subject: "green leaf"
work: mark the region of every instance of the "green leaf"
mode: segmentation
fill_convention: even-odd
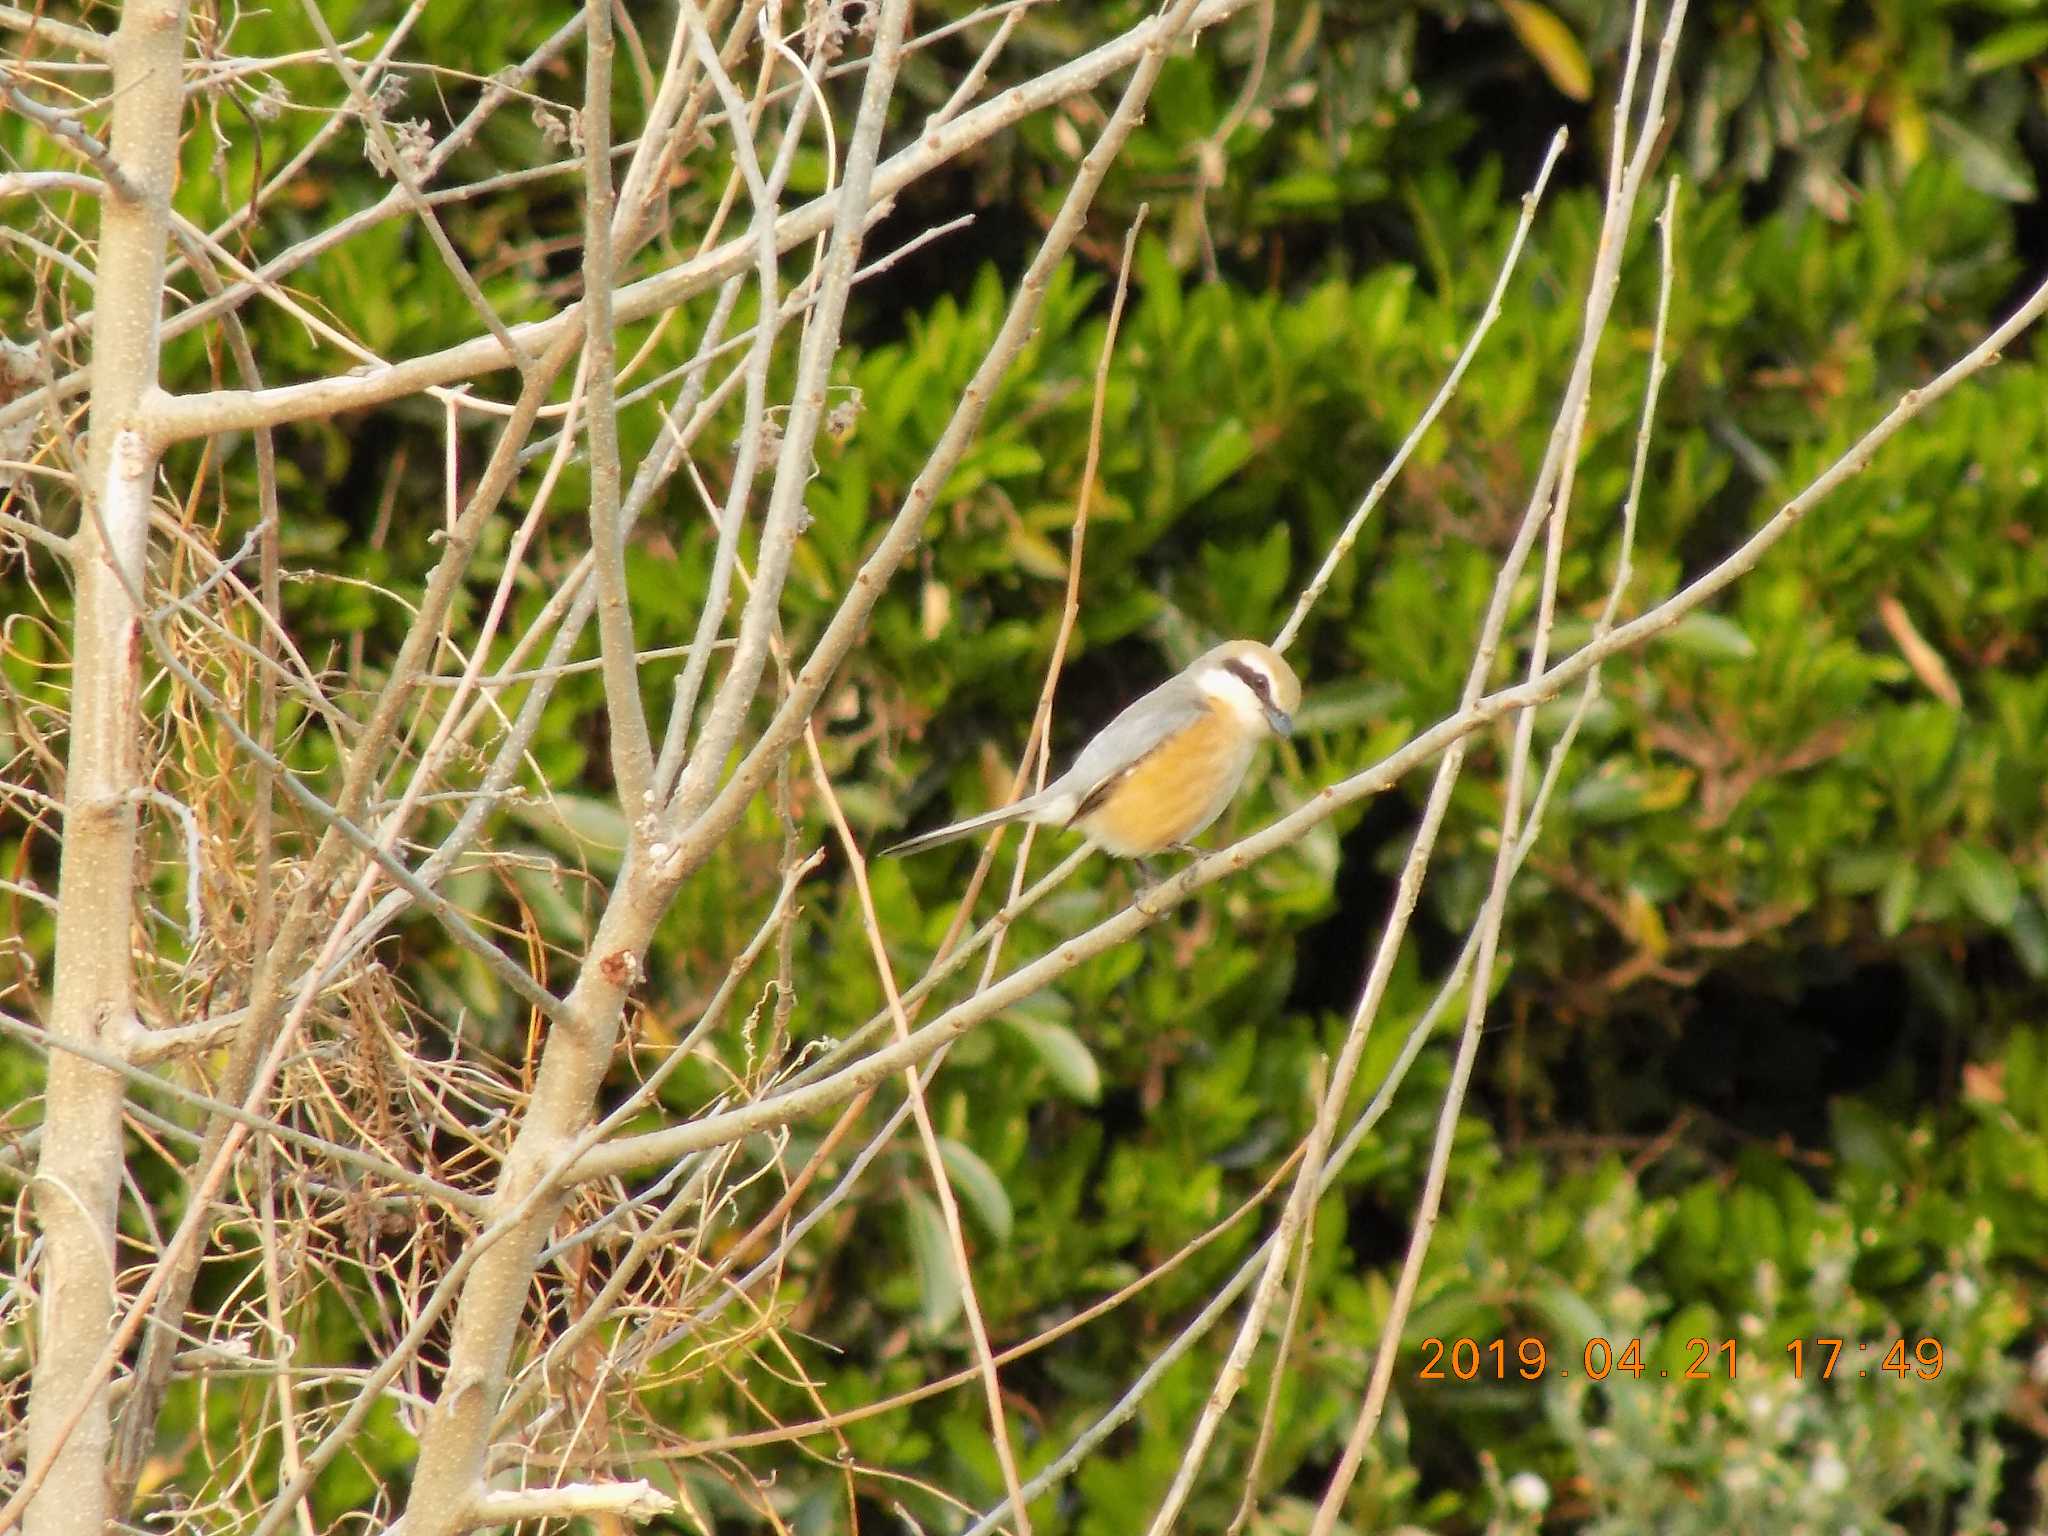
[[[1718,1250],[1722,1241],[1724,1213],[1719,1191],[1708,1184],[1696,1185],[1678,1201],[1676,1212],[1676,1229],[1698,1255],[1705,1256]]]
[[[619,870],[628,836],[627,821],[614,803],[588,796],[556,792],[537,802],[517,802],[511,807],[512,815],[555,847],[587,863],[594,872],[610,876]]]
[[[1261,204],[1274,211],[1308,212],[1337,209],[1343,202],[1341,189],[1335,177],[1321,171],[1299,170],[1273,179],[1258,186],[1257,194]]]
[[[1260,611],[1275,602],[1286,584],[1290,565],[1290,528],[1284,520],[1275,520],[1264,539],[1244,553],[1242,576],[1245,589],[1242,600],[1255,611]]]
[[[904,1200],[909,1219],[910,1237],[921,1288],[921,1316],[926,1327],[934,1332],[942,1331],[960,1315],[962,1293],[942,1213],[934,1201],[920,1191],[909,1191]]]
[[[1589,824],[1606,826],[1642,815],[1645,809],[1643,789],[1639,778],[1617,764],[1608,764],[1573,788],[1567,802],[1573,816]]]
[[[1965,69],[1972,74],[1982,74],[2006,68],[2031,60],[2048,49],[2048,21],[2032,21],[2012,24],[1992,33],[1965,56]]]
[[[1536,1310],[1546,1316],[1555,1337],[1583,1341],[1608,1333],[1607,1322],[1581,1294],[1567,1286],[1551,1285],[1538,1288],[1530,1298]]]
[[[1862,895],[1878,890],[1892,871],[1896,853],[1883,849],[1852,849],[1836,855],[1828,862],[1828,879],[1831,890],[1844,895]]]
[[[1406,699],[1407,689],[1403,683],[1382,679],[1350,678],[1329,685],[1313,687],[1295,716],[1296,731],[1305,737],[1377,723],[1394,714]]]
[[[1703,660],[1716,662],[1752,659],[1756,653],[1755,644],[1738,624],[1720,615],[1696,610],[1682,619],[1663,637],[1666,643],[1683,653]]]
[[[2044,921],[2040,908],[2030,900],[2021,898],[2016,905],[2011,922],[2007,930],[2018,957],[2030,976],[2038,980],[2048,976],[2048,921]]]
[[[2048,1060],[2044,1060],[2043,1046],[2048,1044],[2048,1039],[2034,1031],[2020,1030],[2014,1033],[2005,1054],[2005,1086],[2010,1102],[2029,1106],[2041,1104],[2048,1095],[2043,1092],[2043,1069],[2048,1066]]]
[[[1376,349],[1397,345],[1409,320],[1415,273],[1408,267],[1390,267],[1373,274],[1360,288],[1358,298],[1358,328],[1366,342]]]
[[[511,865],[512,877],[522,896],[538,917],[544,930],[551,936],[579,942],[587,938],[587,925],[581,908],[569,900],[561,884],[549,870],[524,862]]]
[[[1935,134],[1950,151],[1963,181],[1979,192],[2009,202],[2032,202],[2038,193],[2031,170],[2019,159],[2010,145],[1996,143],[1944,113],[1929,113],[1929,120]]]
[[[1766,1260],[1781,1264],[1784,1257],[1784,1224],[1775,1204],[1765,1192],[1754,1187],[1738,1184],[1728,1192],[1727,1245],[1749,1263]]]
[[[1171,337],[1180,331],[1182,316],[1182,298],[1179,275],[1166,244],[1150,233],[1140,239],[1136,262],[1136,280],[1148,318],[1159,335]]]
[[[1253,451],[1252,435],[1240,420],[1229,418],[1220,423],[1195,452],[1189,463],[1183,493],[1187,501],[1197,500],[1225,481],[1248,461]]]
[[[999,1243],[1007,1243],[1015,1222],[1013,1207],[999,1176],[974,1150],[953,1138],[939,1138],[941,1159],[954,1192],[964,1207],[972,1210],[979,1221]]]
[[[1072,1097],[1091,1105],[1099,1101],[1101,1089],[1100,1069],[1088,1047],[1071,1029],[1059,1023],[1013,1015],[1005,1016],[1004,1022],[1031,1046],[1053,1080]]]
[[[1952,863],[1964,900],[1983,920],[2002,929],[2011,923],[2020,893],[2018,878],[2010,863],[1998,852],[1982,844],[1962,844],[1953,849]]]
[[[1027,442],[992,442],[973,458],[972,462],[990,479],[1006,479],[1042,473],[1044,466],[1043,455]]]
[[[823,153],[817,149],[807,146],[796,151],[792,159],[787,184],[790,191],[810,196],[818,195],[826,189],[828,163]]]
[[[1912,918],[1919,889],[1919,871],[1909,856],[1900,855],[1879,895],[1878,916],[1880,931],[1888,938],[1897,936]]]
[[[1903,1171],[1895,1144],[1895,1130],[1891,1121],[1871,1107],[1857,1100],[1840,1098],[1830,1101],[1829,1112],[1836,1148],[1843,1161],[1889,1180],[1897,1180]]]

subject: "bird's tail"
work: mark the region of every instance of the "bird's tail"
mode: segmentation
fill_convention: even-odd
[[[1033,795],[993,810],[902,841],[882,850],[878,856],[883,857],[914,853],[941,844],[970,836],[987,828],[1015,821],[1032,819],[1042,808],[1041,796]]]

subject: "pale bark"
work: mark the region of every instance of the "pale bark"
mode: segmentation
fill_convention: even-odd
[[[163,273],[181,113],[185,6],[181,0],[129,0],[112,43],[114,109],[109,150],[122,175],[101,193],[97,285],[100,319],[94,338],[84,514],[71,542],[75,588],[72,695],[51,1023],[58,1038],[92,1044],[127,1026],[134,1007],[135,870],[142,712],[139,697],[143,643],[136,603],[144,578],[155,462],[134,425],[157,377]],[[110,1517],[105,1469],[111,1431],[108,1395],[93,1370],[109,1339],[115,1303],[115,1221],[123,1171],[121,1075],[61,1050],[51,1055],[34,1208],[44,1239],[36,1318],[37,1356],[28,1412],[27,1466],[46,1468],[42,1490],[24,1512],[30,1536],[101,1536]]]
[[[479,1261],[459,1302],[443,1388],[424,1424],[407,1520],[408,1536],[456,1536],[482,1483],[492,1424],[504,1396],[512,1350],[534,1264],[566,1194],[560,1172],[574,1136],[587,1125],[611,1061],[624,1001],[641,976],[648,943],[677,883],[672,874],[650,867],[637,836],[629,846],[626,868],[567,1001],[570,1024],[551,1035],[529,1106],[495,1191],[497,1211],[526,1210],[510,1236]],[[795,542],[815,432],[822,417],[826,384],[871,209],[879,145],[909,19],[909,0],[884,0],[844,182],[834,198],[833,239],[823,263],[822,298],[808,328],[777,477],[763,525],[761,564],[743,623],[740,649],[692,762],[720,769],[766,661],[767,638]],[[692,781],[687,770],[675,797],[682,801]],[[743,117],[728,125],[735,136],[746,131]],[[627,816],[638,819],[643,807],[628,803]]]

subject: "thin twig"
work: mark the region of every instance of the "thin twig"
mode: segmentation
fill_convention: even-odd
[[[216,390],[156,401],[149,417],[153,437],[162,442],[355,410],[513,365],[511,356],[494,337],[485,336],[359,376],[275,386],[259,391]],[[870,189],[875,200],[889,198],[950,160],[1025,117],[1089,88],[1136,62],[1158,39],[1164,17],[1152,17],[1077,59],[1001,93],[913,143],[878,166]],[[670,270],[623,286],[616,296],[614,318],[621,326],[659,314],[743,271],[751,259],[751,239],[741,235]],[[836,199],[820,198],[783,216],[776,226],[776,247],[785,251],[816,238],[831,225]],[[516,343],[530,353],[582,323],[574,306],[557,317],[510,329]],[[1191,23],[1198,30],[1212,27],[1255,0],[1203,0]],[[85,386],[81,373],[58,381],[59,401]],[[25,402],[0,408],[0,430],[8,426]]]
[[[1543,675],[1547,662],[1570,493],[1585,426],[1594,360],[1618,284],[1620,260],[1650,149],[1658,137],[1669,65],[1688,0],[1676,0],[1666,24],[1663,47],[1649,89],[1639,138],[1630,141],[1628,120],[1647,3],[1638,0],[1624,81],[1616,106],[1616,134],[1600,250],[1588,288],[1582,339],[1543,468],[1556,481],[1554,494],[1541,474],[1528,516],[1546,521],[1548,536],[1543,581],[1528,671],[1531,682]],[[1382,1331],[1366,1398],[1317,1511],[1311,1536],[1331,1536],[1390,1387],[1394,1362],[1435,1223],[1448,1170],[1450,1144],[1476,1054],[1509,890],[1518,865],[1515,853],[1533,735],[1534,712],[1518,718],[1509,764],[1499,848],[1492,883],[1478,923],[1479,947],[1465,1020],[1406,1257]]]
[[[363,124],[373,147],[373,162],[399,186],[457,287],[513,366],[524,372],[532,360],[508,329],[478,285],[423,192],[421,172],[426,162],[415,168],[409,150],[401,148],[393,138],[378,101],[366,87],[363,76],[336,41],[317,0],[302,0],[302,9],[327,52],[329,63],[347,86],[354,111]]]
[[[943,1156],[915,1064],[904,1068],[906,1089],[946,1229],[951,1256],[960,1284],[962,1301],[983,1382],[996,1453],[1019,1532],[1031,1536],[1031,1525],[1026,1511],[991,1344],[973,1281],[958,1205],[945,1170]],[[910,1028],[867,875],[866,861],[831,784],[813,730],[807,728],[804,740],[814,780],[846,855],[863,921],[863,928],[900,1042],[909,1038]]]
[[[1551,174],[1568,138],[1561,128],[1552,139],[1533,187],[1522,199],[1522,210],[1487,302],[1449,374],[1430,403],[1346,523],[1272,643],[1276,651],[1290,648],[1309,614],[1348,555],[1370,515],[1458,387],[1487,334],[1501,313],[1503,300]]]
[[[581,122],[585,157],[583,286],[586,317],[583,360],[590,473],[590,530],[599,593],[598,626],[612,772],[631,827],[636,827],[645,806],[654,762],[633,658],[635,647],[625,574],[625,537],[620,515],[621,477],[615,383],[617,349],[612,309],[616,270],[613,245],[614,203],[610,158],[612,123],[613,0],[587,0],[585,34],[587,65]]]

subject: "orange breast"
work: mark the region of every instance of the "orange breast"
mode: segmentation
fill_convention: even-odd
[[[1248,765],[1253,744],[1250,738],[1217,708],[1211,708],[1186,729],[1167,740],[1123,773],[1097,804],[1076,820],[1076,825],[1107,850],[1119,856],[1145,856],[1196,836],[1216,818],[1234,793]]]

